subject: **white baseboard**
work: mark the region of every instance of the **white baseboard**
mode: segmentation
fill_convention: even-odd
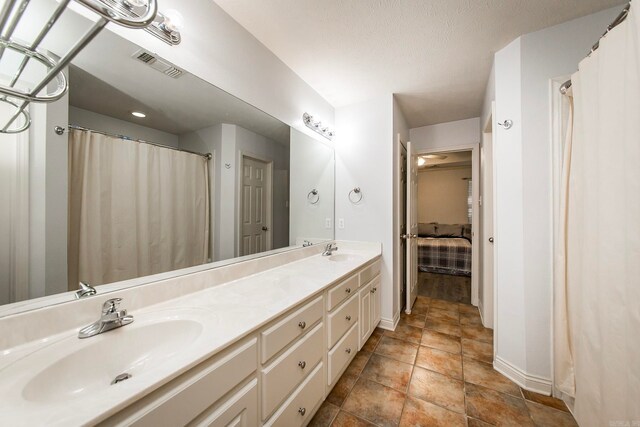
[[[394,331],[399,321],[400,317],[400,312],[397,312],[393,319],[381,318],[381,320],[378,326],[382,329],[393,331]]]
[[[493,365],[494,369],[507,377],[524,389],[549,396],[551,395],[552,389],[552,384],[551,379],[539,377],[537,376],[528,374],[520,369],[516,367],[496,356]]]

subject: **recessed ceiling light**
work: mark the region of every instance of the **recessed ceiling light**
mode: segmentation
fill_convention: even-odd
[[[423,157],[418,157],[418,161],[417,163],[419,167],[425,165],[426,161]]]
[[[143,118],[147,117],[146,116],[146,114],[142,112],[134,111],[131,114],[136,117]]]

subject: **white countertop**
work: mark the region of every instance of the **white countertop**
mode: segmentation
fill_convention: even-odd
[[[0,357],[0,419],[3,425],[70,425],[91,424],[103,420],[237,341],[258,329],[305,300],[319,293],[332,284],[381,255],[380,245],[351,244],[340,242],[338,254],[346,252],[357,255],[356,259],[334,262],[320,255],[315,255],[246,277],[177,298],[130,313],[137,319],[131,325],[83,340],[77,338],[77,328],[4,352]],[[98,392],[85,387],[82,380],[98,365],[110,362],[92,359],[76,365],[64,366],[64,382],[68,384],[70,375],[76,391],[71,395],[60,393],[61,399],[42,398],[42,391],[29,382],[39,375],[46,380],[46,386],[55,390],[56,376],[45,373],[52,360],[61,360],[89,346],[119,344],[118,335],[127,333],[127,328],[148,326],[158,314],[177,317],[186,312],[207,326],[197,344],[174,352],[159,365],[115,386],[103,388]]]

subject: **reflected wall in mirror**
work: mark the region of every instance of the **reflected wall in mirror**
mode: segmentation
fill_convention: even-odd
[[[201,265],[239,257],[302,244],[306,240],[317,242],[333,238],[334,186],[334,148],[298,131],[110,31],[104,31],[79,54],[67,71],[71,89],[63,99],[49,104],[31,104],[32,125],[27,131],[14,135],[0,135],[0,305],[77,290],[80,281],[96,286]],[[67,9],[61,19],[60,30],[51,33],[42,45],[57,55],[68,45],[69,32],[80,32],[89,25],[88,20]],[[34,37],[27,22],[44,17],[55,7],[56,1],[32,1],[16,33],[23,41]],[[0,79],[8,79],[15,61],[7,54],[0,61]],[[307,197],[311,190],[316,190],[319,200]],[[66,129],[60,136],[53,130],[56,126]],[[0,108],[1,119],[11,113]]]

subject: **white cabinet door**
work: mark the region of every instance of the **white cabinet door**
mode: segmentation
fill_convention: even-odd
[[[372,294],[371,303],[371,326],[372,330],[376,328],[379,323],[381,319],[381,297],[380,280],[379,276],[371,282],[371,296]]]
[[[373,295],[371,291],[371,283],[369,283],[359,291],[360,309],[360,321],[359,325],[360,331],[359,338],[360,336],[359,348],[363,348],[362,347],[371,333],[372,324],[371,322],[372,318],[371,303]]]

